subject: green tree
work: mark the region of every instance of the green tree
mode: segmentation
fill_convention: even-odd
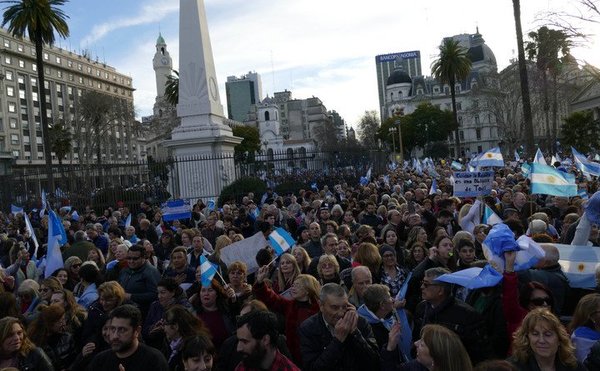
[[[43,53],[43,44],[52,45],[55,41],[55,32],[64,38],[69,37],[69,28],[66,21],[68,17],[59,7],[63,6],[68,0],[6,0],[1,2],[9,5],[3,15],[2,27],[8,25],[8,32],[17,37],[28,36],[35,46],[38,78],[38,84],[42,131],[44,144],[44,151],[49,187],[53,192],[55,188],[52,167],[51,147],[46,104],[46,96]]]
[[[177,70],[173,70],[173,75],[167,76],[167,81],[165,85],[165,91],[164,95],[167,101],[171,104],[175,106],[178,104],[179,82],[179,74]]]
[[[260,151],[261,143],[258,129],[254,127],[243,125],[233,126],[232,132],[234,136],[243,138],[242,142],[234,147],[234,153],[237,159],[247,159],[246,154],[249,158],[253,158],[255,152]]]
[[[51,145],[51,149],[55,154],[58,160],[60,166],[62,166],[62,162],[66,155],[70,153],[72,149],[72,135],[68,128],[65,127],[64,122],[60,122],[52,126],[49,130]]]
[[[528,59],[535,62],[542,79],[543,108],[546,126],[546,133],[553,138],[550,142],[554,143],[557,137],[558,126],[557,109],[558,105],[557,98],[557,78],[561,71],[564,62],[569,56],[571,42],[566,33],[560,30],[554,30],[543,26],[538,29],[537,32],[530,32],[529,37],[531,40],[527,42],[525,48],[527,53]],[[549,76],[552,80],[553,95],[551,103],[549,96],[550,95]],[[550,107],[552,105],[553,119],[552,126],[550,123]]]
[[[593,115],[591,111],[579,111],[571,114],[571,115],[564,119],[565,123],[562,127],[562,138],[561,143],[566,146],[572,146],[582,153],[586,153],[600,148],[600,120],[594,120]]]
[[[527,156],[533,157],[535,151],[534,142],[534,136],[529,86],[523,38],[521,22],[520,0],[512,0],[517,40],[518,60],[520,80],[521,95],[523,110],[523,118],[525,130],[525,137]]]
[[[369,111],[365,111],[358,124],[359,134],[359,138],[362,144],[367,148],[373,149],[377,147],[377,132],[380,126],[380,122],[379,117],[377,112],[373,110]]]
[[[472,63],[467,54],[467,50],[461,47],[459,42],[447,37],[439,48],[439,52],[438,59],[433,62],[431,66],[431,70],[436,79],[449,85],[451,95],[453,119],[456,124],[455,131],[455,138],[456,156],[461,156],[459,135],[456,102],[456,94],[455,87],[456,83],[466,79],[471,71],[471,67]]]

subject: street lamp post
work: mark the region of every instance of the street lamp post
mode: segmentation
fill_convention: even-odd
[[[397,126],[399,141],[400,163],[401,162],[403,162],[403,145],[402,140],[401,123],[400,119],[398,119],[394,122]]]
[[[389,129],[390,134],[391,134],[393,145],[393,152],[397,151],[396,150],[395,143],[395,133],[397,132],[397,128],[393,127]]]

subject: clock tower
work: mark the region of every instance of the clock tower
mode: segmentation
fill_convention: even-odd
[[[156,52],[153,59],[153,67],[155,71],[156,82],[157,90],[157,99],[163,98],[165,91],[165,85],[167,81],[167,77],[171,75],[172,71],[172,60],[167,50],[167,46],[164,39],[159,32],[159,36],[156,42]]]

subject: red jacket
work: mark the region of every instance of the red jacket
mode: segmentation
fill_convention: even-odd
[[[520,306],[518,298],[519,297],[518,288],[518,275],[514,272],[510,273],[504,272],[503,277],[502,290],[503,288],[502,299],[503,312],[507,323],[507,333],[509,337],[512,349],[512,336],[517,329],[521,326],[523,320],[529,311]]]
[[[285,315],[285,333],[288,345],[294,361],[297,365],[301,365],[301,360],[300,343],[298,329],[303,321],[319,311],[318,303],[304,303],[291,299],[287,299],[280,296],[263,283],[254,285],[253,291],[256,298],[264,302],[271,311]]]

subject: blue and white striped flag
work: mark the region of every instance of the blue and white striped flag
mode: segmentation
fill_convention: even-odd
[[[531,172],[530,176],[531,182],[531,194],[545,194],[549,195],[569,197],[577,195],[577,186],[575,182],[575,177],[571,174],[565,173],[557,170],[550,166],[537,163],[533,163],[531,166]]]
[[[289,233],[284,229],[280,227],[276,229],[270,234],[268,238],[277,256],[281,255],[285,252],[289,250],[295,245],[295,241]]]
[[[35,247],[34,253],[33,253],[32,257],[35,261],[37,258],[37,254],[39,246],[36,235],[35,236],[35,231],[27,214],[25,213],[24,212],[24,217],[26,228],[30,235],[32,240]]]
[[[217,273],[217,270],[214,265],[211,264],[204,255],[200,255],[200,259],[201,282],[203,287],[209,287],[214,277]]]
[[[575,165],[577,169],[587,175],[600,176],[600,164],[590,161],[588,161],[586,157],[577,151],[575,148],[571,147],[572,153],[575,161]]]
[[[600,247],[596,246],[578,246],[558,244],[554,244],[559,251],[559,263],[568,279],[570,288],[587,288],[592,289],[596,287],[595,272],[600,263]]]
[[[451,168],[455,170],[460,171],[463,169],[463,165],[460,163],[456,161],[452,161],[451,166]]]
[[[207,206],[206,206],[209,211],[213,211],[215,208],[216,204],[214,200],[215,199],[211,199],[207,201]]]
[[[485,205],[482,222],[483,224],[492,225],[492,226],[496,224],[501,223],[503,222],[501,218],[487,205]]]
[[[582,199],[586,200],[589,199],[588,192],[584,189],[580,189],[578,192],[578,197],[579,195]]]
[[[476,166],[481,167],[504,167],[504,163],[502,155],[499,146],[491,149],[484,153],[477,159]]]
[[[429,195],[437,194],[438,188],[436,179],[434,178],[432,181],[429,193]]]
[[[130,212],[127,217],[125,223],[125,228],[127,228],[131,226],[132,216],[131,212]]]
[[[534,157],[533,163],[547,165],[546,161],[543,154],[539,148],[538,148]]]
[[[521,171],[523,175],[528,179],[531,172],[531,165],[526,163],[525,163],[521,165]]]
[[[11,213],[15,215],[21,213],[25,214],[24,213],[24,211],[23,207],[19,207],[12,204],[11,205]]]
[[[60,247],[67,242],[66,233],[62,223],[53,210],[49,210],[48,229],[48,238],[45,271],[45,277],[49,277],[56,270],[64,267],[64,263]]]

